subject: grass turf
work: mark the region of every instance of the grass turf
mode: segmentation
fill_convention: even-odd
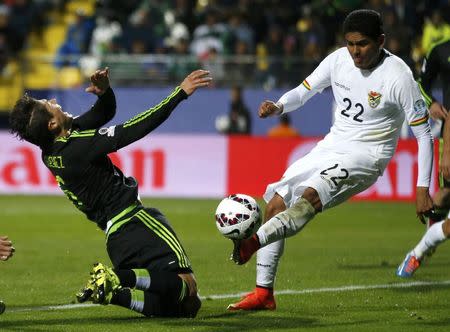
[[[7,305],[7,310],[0,318],[0,331],[81,331],[97,329],[112,331],[134,330],[173,331],[295,331],[304,330],[327,331],[441,331],[448,330],[450,319],[448,313],[449,285],[440,284],[400,288],[343,290],[344,286],[408,284],[412,281],[440,282],[450,280],[449,265],[449,247],[444,243],[429,261],[421,267],[412,280],[401,280],[395,276],[395,270],[406,254],[422,236],[424,229],[415,216],[413,203],[347,203],[319,215],[299,234],[288,240],[277,278],[277,290],[313,290],[313,293],[277,295],[277,311],[269,312],[226,312],[226,305],[238,298],[210,299],[210,295],[235,294],[251,290],[255,282],[255,258],[243,266],[235,266],[228,259],[232,243],[220,236],[215,227],[213,215],[218,200],[145,199],[145,205],[157,207],[165,213],[176,230],[192,262],[198,281],[201,295],[206,297],[197,319],[147,319],[125,309],[113,306],[49,310],[47,306],[74,303],[74,294],[87,280],[92,263],[98,261],[109,263],[105,250],[104,235],[63,197],[0,196],[0,233],[9,235],[18,251],[11,261],[0,262],[0,297]],[[320,289],[334,287],[342,289],[316,292]]]

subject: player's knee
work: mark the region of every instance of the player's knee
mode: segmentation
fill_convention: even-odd
[[[321,212],[323,208],[322,203],[319,196],[317,192],[314,188],[309,187],[307,188],[306,188],[302,196],[302,198],[303,198],[309,202],[312,206],[315,209],[316,213]]]
[[[266,221],[270,219],[274,216],[283,211],[286,210],[286,206],[283,199],[280,195],[276,194],[275,195],[271,200],[270,200],[266,206],[265,213],[265,221]]]
[[[201,307],[201,301],[197,294],[193,296],[186,296],[183,300],[181,304],[181,317],[191,318],[195,318],[197,314]]]

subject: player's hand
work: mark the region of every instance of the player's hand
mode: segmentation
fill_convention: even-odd
[[[416,213],[420,221],[424,224],[425,224],[425,216],[430,214],[433,210],[433,203],[432,199],[429,194],[429,190],[428,187],[417,187],[416,192]]]
[[[6,261],[7,260],[11,257],[12,257],[14,252],[15,252],[15,248],[12,246],[12,242],[9,240],[7,236],[0,236],[0,260]]]
[[[435,101],[430,105],[429,110],[430,115],[433,120],[445,120],[448,113],[448,111],[443,105],[438,102]]]
[[[448,181],[450,181],[450,152],[447,152],[444,148],[444,151],[441,159],[439,165],[439,170],[443,177]]]
[[[265,118],[269,116],[282,114],[283,109],[283,105],[274,103],[273,101],[265,100],[265,101],[261,103],[258,112],[259,117],[261,118]]]
[[[180,85],[181,89],[185,91],[188,96],[192,94],[197,88],[209,86],[210,82],[211,84],[212,78],[209,76],[210,72],[208,71],[199,69],[194,71],[187,76]]]
[[[90,77],[91,85],[87,88],[84,91],[89,92],[99,96],[103,95],[109,87],[110,86],[109,79],[109,69],[110,68],[106,67],[104,69],[100,70],[96,70],[96,72]]]

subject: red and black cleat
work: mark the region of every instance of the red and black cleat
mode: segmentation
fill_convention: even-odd
[[[244,296],[238,303],[230,304],[226,309],[232,311],[237,310],[276,310],[276,303],[273,294],[273,288],[265,288],[257,286],[254,291]]]
[[[232,254],[230,258],[233,261],[238,265],[242,265],[249,261],[253,254],[260,248],[260,244],[258,238],[255,233],[253,236],[247,239],[239,240],[233,240],[234,246]]]

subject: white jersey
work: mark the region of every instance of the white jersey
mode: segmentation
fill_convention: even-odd
[[[429,187],[431,172],[432,141],[428,121],[428,111],[419,89],[408,66],[398,57],[384,50],[385,55],[382,61],[374,68],[370,70],[364,70],[356,67],[347,49],[343,47],[328,55],[310,75],[296,88],[283,95],[279,101],[283,106],[283,112],[289,112],[298,108],[314,95],[331,86],[335,101],[336,107],[334,116],[335,120],[329,132],[318,145],[322,147],[344,150],[359,149],[375,149],[386,158],[386,163],[394,154],[405,117],[419,141],[419,176],[418,185]]]

